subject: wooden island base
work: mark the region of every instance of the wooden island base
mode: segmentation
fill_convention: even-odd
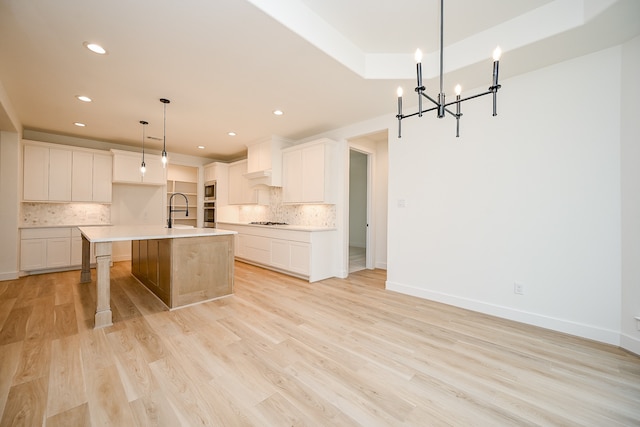
[[[233,294],[234,258],[234,235],[220,235],[177,239],[132,240],[131,273],[171,309]]]

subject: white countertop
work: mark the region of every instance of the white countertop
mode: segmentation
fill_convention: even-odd
[[[91,242],[106,242],[136,240],[197,237],[213,236],[237,234],[235,231],[231,231],[214,228],[168,228],[161,226],[156,226],[134,225],[129,226],[121,225],[113,226],[82,226],[78,227],[81,233]]]
[[[333,231],[337,229],[334,227],[319,226],[303,225],[271,225],[251,224],[244,222],[226,222],[220,221],[216,224],[221,224],[224,228],[224,224],[244,226],[257,227],[276,229],[288,230],[303,231]]]

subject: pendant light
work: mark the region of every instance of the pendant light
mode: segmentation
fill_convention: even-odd
[[[163,167],[166,167],[167,161],[168,163],[166,148],[166,105],[171,102],[170,101],[170,100],[165,98],[161,98],[160,101],[164,104],[163,123],[163,144],[162,159],[161,157]]]
[[[139,123],[143,125],[142,140],[142,160],[140,168],[140,171],[143,177],[146,171],[146,170],[144,146],[145,138],[145,128],[147,124],[148,126],[148,122],[146,121],[141,120]]]

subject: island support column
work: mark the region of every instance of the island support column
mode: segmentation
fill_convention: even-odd
[[[95,250],[97,265],[96,276],[97,274],[97,305],[95,317],[95,323],[94,328],[100,328],[112,325],[112,312],[110,306],[110,269],[112,249],[112,242],[95,242]]]
[[[90,243],[86,237],[82,234],[82,263],[81,270],[80,283],[91,283],[90,257]]]

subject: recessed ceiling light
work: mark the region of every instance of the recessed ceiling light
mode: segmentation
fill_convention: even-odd
[[[85,127],[86,125],[86,124],[79,122],[74,122],[74,125],[80,127]]]
[[[205,146],[201,145],[197,146],[198,149],[205,149]]]
[[[106,54],[107,52],[103,47],[99,45],[94,43],[84,42],[83,45],[84,46],[88,49],[95,53],[102,55]]]
[[[274,110],[273,113],[275,115],[280,116],[284,114],[282,110]]]
[[[227,135],[232,136],[236,136],[236,133],[232,131],[227,133],[229,134]]]
[[[83,95],[77,95],[76,98],[81,101],[86,102],[92,102],[92,99],[90,97]]]

